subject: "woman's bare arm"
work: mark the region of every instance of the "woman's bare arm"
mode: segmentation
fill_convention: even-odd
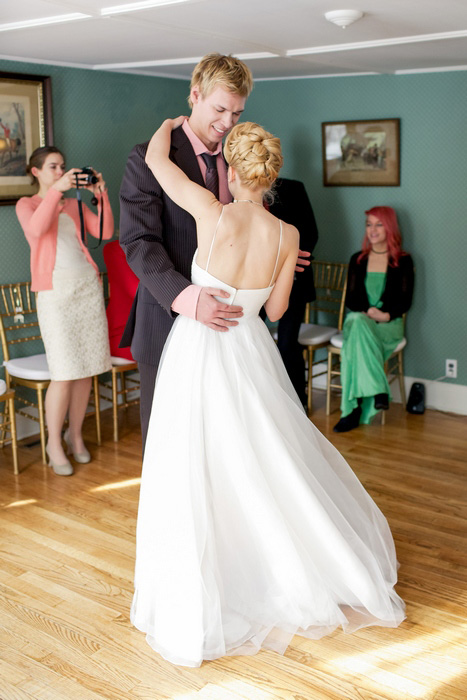
[[[288,308],[289,299],[294,279],[295,269],[299,247],[299,234],[297,229],[293,226],[284,224],[284,237],[287,248],[286,258],[283,263],[275,283],[274,289],[265,305],[265,310],[270,321],[276,321],[280,319]]]
[[[149,143],[145,159],[146,163],[167,195],[177,204],[191,214],[197,221],[213,206],[222,206],[209,190],[191,181],[183,171],[169,159],[171,131],[181,125],[186,117],[179,117],[175,119],[167,119],[155,133]]]

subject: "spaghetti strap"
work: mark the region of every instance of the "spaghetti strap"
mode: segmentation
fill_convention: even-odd
[[[205,271],[208,272],[208,270],[212,253],[214,242],[217,232],[219,226],[224,212],[224,206],[223,206],[214,232],[211,244],[207,261]]]
[[[280,235],[278,248],[275,265],[269,285],[269,287],[271,287],[273,282],[277,267],[277,266],[279,259],[280,252],[282,240],[282,220],[280,220]]]

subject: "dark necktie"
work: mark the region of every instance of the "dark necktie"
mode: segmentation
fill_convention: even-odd
[[[217,167],[217,156],[206,153],[202,153],[201,156],[206,166],[206,173],[205,180],[206,188],[213,193],[216,198],[219,199],[219,181]]]

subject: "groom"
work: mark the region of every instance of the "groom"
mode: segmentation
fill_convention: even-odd
[[[132,355],[138,363],[141,381],[140,406],[143,450],[146,438],[158,365],[164,344],[177,314],[186,315],[220,332],[226,332],[242,314],[241,307],[227,305],[216,300],[215,296],[228,297],[227,293],[217,289],[199,287],[191,284],[191,263],[197,244],[195,221],[191,215],[173,203],[163,191],[144,161],[148,142],[134,147],[129,156],[120,191],[120,242],[130,266],[140,281],[137,292],[120,345],[125,347],[131,344]],[[232,200],[227,184],[227,167],[222,155],[222,140],[239,120],[253,85],[252,73],[243,62],[231,56],[209,54],[203,58],[193,71],[190,89],[189,103],[192,110],[189,119],[172,133],[170,157],[193,181],[208,188],[225,204]]]
[[[132,355],[138,363],[141,381],[140,407],[143,448],[145,444],[158,365],[164,344],[177,314],[189,316],[219,332],[226,332],[242,314],[242,307],[225,305],[214,297],[228,297],[227,293],[215,288],[202,288],[191,284],[191,264],[197,244],[195,221],[192,216],[173,203],[163,191],[144,161],[148,142],[134,147],[129,156],[120,191],[120,242],[130,266],[140,282],[120,346],[131,346]],[[214,53],[205,56],[194,69],[191,80],[189,102],[192,114],[182,126],[172,132],[170,157],[191,180],[211,190],[223,204],[232,200],[227,183],[227,167],[222,155],[222,140],[239,120],[253,85],[252,75],[248,67],[239,59]],[[297,271],[301,271],[311,263],[299,257]],[[309,253],[298,252],[300,256],[308,257]]]

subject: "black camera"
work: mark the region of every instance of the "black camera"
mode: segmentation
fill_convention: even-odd
[[[80,173],[75,173],[78,175],[86,175],[87,177],[84,184],[86,185],[90,185],[95,184],[98,182],[98,178],[95,174],[93,170],[90,166],[86,166],[81,169]]]

